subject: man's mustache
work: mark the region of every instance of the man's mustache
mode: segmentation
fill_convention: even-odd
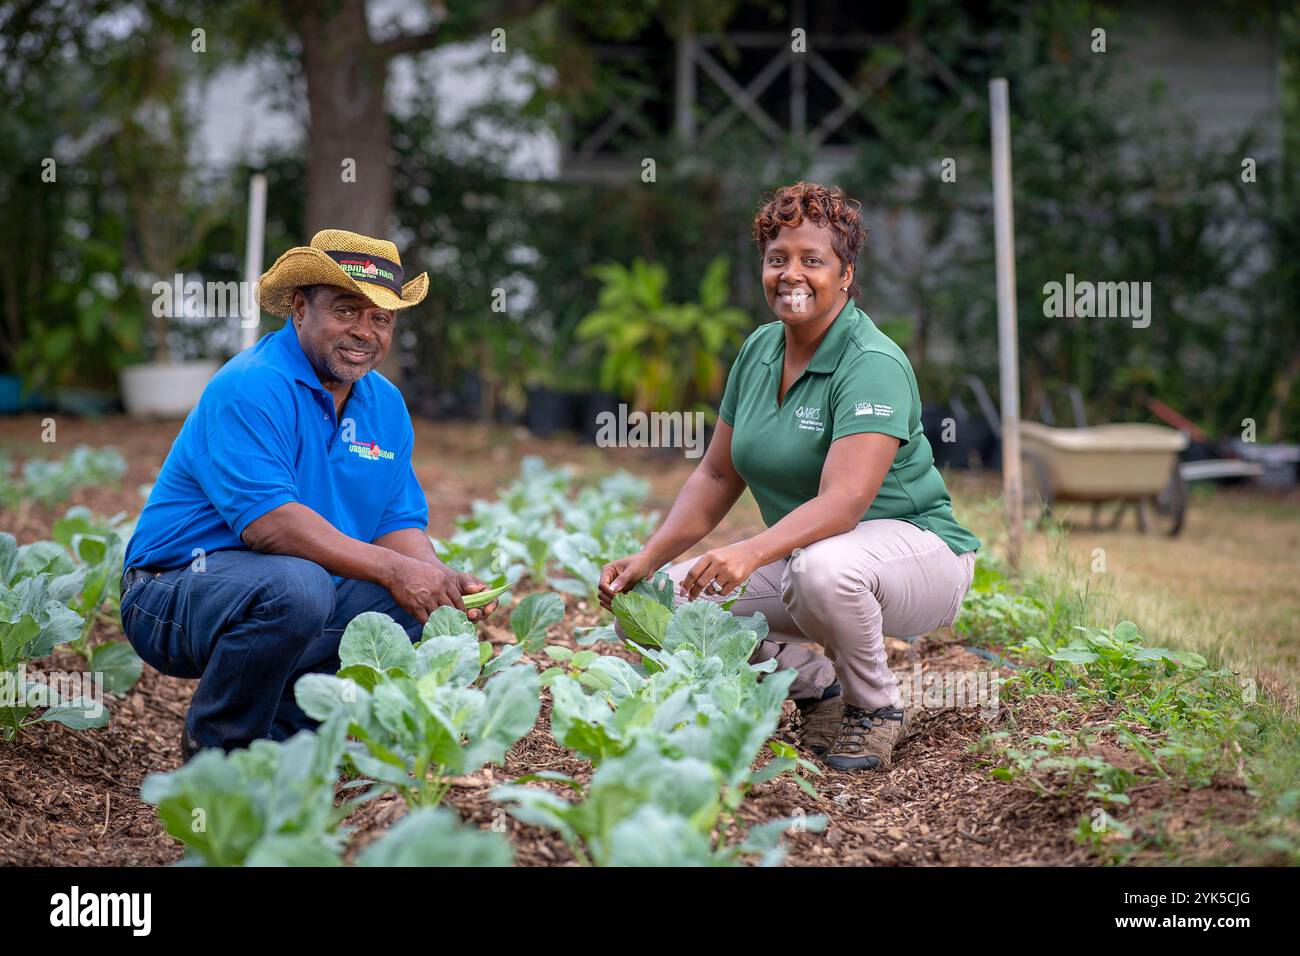
[[[336,343],[336,348],[341,348],[356,351],[364,352],[368,354],[373,354],[377,352],[376,348],[370,347],[363,344],[350,344]]]

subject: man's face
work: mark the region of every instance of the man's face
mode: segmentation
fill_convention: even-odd
[[[394,312],[377,306],[356,293],[341,287],[326,286],[319,289],[312,301],[300,289],[294,292],[292,315],[303,351],[326,385],[332,382],[352,384],[384,361],[389,351],[394,323]]]

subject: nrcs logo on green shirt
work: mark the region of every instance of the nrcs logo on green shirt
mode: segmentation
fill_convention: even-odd
[[[825,428],[821,416],[821,407],[801,406],[795,410],[795,416],[797,420],[797,428],[804,430],[812,430],[820,433]]]

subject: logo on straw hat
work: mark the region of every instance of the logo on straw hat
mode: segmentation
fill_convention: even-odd
[[[394,243],[343,230],[318,231],[309,246],[293,248],[284,253],[258,281],[257,298],[262,308],[275,315],[289,316],[295,289],[311,285],[331,285],[346,288],[362,296],[381,308],[397,310],[416,305],[424,299],[428,286],[427,272],[406,283],[399,255]]]

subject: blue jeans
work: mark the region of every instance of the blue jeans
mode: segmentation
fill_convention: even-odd
[[[295,703],[292,689],[299,677],[312,672],[335,673],[339,667],[338,650],[343,630],[354,617],[369,610],[384,613],[396,620],[416,642],[423,628],[381,585],[347,578],[338,584],[321,566],[302,558],[245,551],[220,551],[207,555],[203,572],[184,568],[134,582],[122,597],[121,612],[125,636],[144,661],[165,675],[198,680],[186,724],[192,740],[203,747],[240,748],[259,738],[286,739],[299,730],[316,726]]]

